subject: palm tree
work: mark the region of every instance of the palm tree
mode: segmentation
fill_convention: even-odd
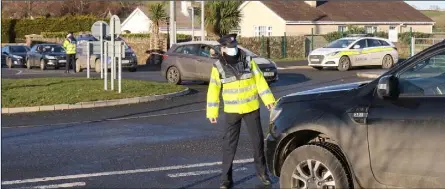
[[[151,38],[150,40],[151,42],[154,41],[154,45],[152,46],[151,44],[152,49],[160,50],[159,49],[159,32],[160,24],[161,24],[166,21],[166,20],[168,16],[166,12],[165,5],[167,4],[164,2],[160,2],[162,3],[153,3],[148,5],[149,10],[150,14],[150,18],[153,24],[152,25],[152,35],[149,37]]]
[[[206,3],[205,12],[205,23],[207,31],[221,37],[222,36],[227,34],[234,29],[238,28],[242,16],[241,12],[238,8],[242,2],[238,1],[230,0],[232,1],[211,1]]]

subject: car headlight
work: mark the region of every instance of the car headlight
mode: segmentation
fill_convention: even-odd
[[[45,55],[45,58],[50,59],[56,59],[56,57],[47,55]]]
[[[333,56],[337,55],[340,51],[335,51],[337,52],[333,52],[326,55],[328,56]]]
[[[274,122],[280,114],[282,112],[282,108],[280,107],[274,106],[274,109],[273,107],[270,113],[270,122]]]
[[[18,59],[22,59],[22,57],[17,55],[12,55],[13,58]]]

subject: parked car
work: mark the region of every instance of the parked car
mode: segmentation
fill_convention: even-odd
[[[326,67],[335,67],[340,71],[346,71],[353,67],[360,66],[368,66],[379,65],[385,69],[391,68],[394,64],[398,62],[398,54],[397,49],[393,43],[386,39],[375,37],[345,37],[332,42],[325,47],[316,49],[310,53],[308,59],[309,65],[316,69],[320,70]]]
[[[194,81],[203,81],[208,82],[210,79],[210,75],[213,65],[217,60],[217,56],[221,53],[219,43],[215,41],[201,41],[197,42],[186,42],[174,44],[163,57],[163,61],[161,65],[161,73],[170,83],[179,84],[183,81],[189,80]],[[266,79],[270,84],[278,80],[277,66],[273,61],[259,56],[241,46],[238,47],[242,50],[256,62],[263,73]],[[212,56],[210,53],[211,48],[216,52],[216,56]]]
[[[35,44],[27,54],[26,59],[26,65],[28,69],[32,69],[34,67],[40,67],[41,70],[45,70],[49,67],[51,67],[55,69],[59,69],[61,67],[66,66],[66,53],[63,47],[59,44],[53,44],[48,43],[44,44]]]
[[[2,48],[2,66],[5,65],[9,67],[9,68],[16,67],[24,67],[25,65],[25,60],[27,52],[30,50],[29,47],[22,45],[7,45]]]
[[[89,41],[98,41],[97,39],[92,36],[84,36],[78,38],[77,52],[78,52],[76,56],[76,70],[77,72],[81,72],[82,70],[87,68],[87,55],[82,53],[82,49],[87,47],[86,46],[86,42]],[[122,68],[128,69],[128,71],[133,72],[137,71],[137,65],[138,60],[136,55],[132,48],[124,41],[125,55],[126,56],[122,58]],[[96,72],[100,73],[100,62],[101,64],[100,58],[100,54],[92,54],[90,57],[90,68],[95,70]],[[108,65],[107,64],[108,69],[111,69],[111,63],[112,57],[108,57],[104,60],[106,61]],[[119,37],[114,40],[118,41],[123,40],[123,39]],[[104,39],[106,40],[110,40],[111,38],[109,36]],[[116,59],[116,66],[117,64],[117,57]]]
[[[445,57],[445,40],[419,53],[394,67],[373,81],[337,85],[291,94],[281,98],[271,112],[270,119],[269,133],[266,138],[266,157],[268,166],[273,174],[280,177],[280,188],[287,188],[440,188],[445,186]]]

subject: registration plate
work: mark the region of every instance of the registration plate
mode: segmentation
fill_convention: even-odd
[[[67,61],[65,60],[59,60],[60,63],[65,63]]]
[[[122,63],[129,63],[131,61],[129,60],[122,60]]]
[[[315,62],[317,61],[320,61],[320,59],[312,59],[310,60]]]
[[[267,76],[274,76],[274,72],[264,72],[264,74],[262,75]]]

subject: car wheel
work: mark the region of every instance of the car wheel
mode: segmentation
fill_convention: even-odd
[[[173,66],[169,68],[166,75],[167,75],[167,79],[169,83],[178,84],[182,83],[181,82],[181,75],[179,69],[174,66]]]
[[[45,70],[46,69],[46,65],[44,60],[42,58],[40,61],[40,66],[41,70]]]
[[[137,70],[137,68],[135,67],[132,67],[128,68],[128,71],[131,72],[136,72]]]
[[[81,67],[80,60],[79,62],[77,58],[76,63],[76,69],[75,67],[77,73],[78,72],[82,72],[83,71]]]
[[[348,71],[350,69],[351,65],[351,63],[349,57],[345,56],[342,56],[339,61],[338,70],[341,71]]]
[[[314,69],[318,70],[322,70],[323,68],[324,67],[319,67],[313,66]]]
[[[388,69],[392,67],[394,62],[392,56],[390,55],[386,55],[383,57],[382,64],[382,68],[384,69]]]
[[[32,69],[32,67],[29,59],[26,60],[26,65],[27,69]]]
[[[280,188],[350,188],[349,181],[345,168],[339,159],[327,149],[321,146],[311,145],[304,145],[291,152],[283,164],[280,176]]]
[[[100,67],[101,69],[101,64],[100,59],[96,59],[95,62],[95,71],[96,73],[100,73],[101,71]]]
[[[13,67],[12,62],[13,61],[9,58],[6,59],[8,60],[6,60],[8,68],[12,68]]]

